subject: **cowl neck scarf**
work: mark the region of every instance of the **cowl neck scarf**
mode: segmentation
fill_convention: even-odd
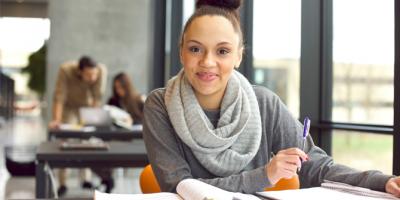
[[[204,112],[199,103],[190,84],[184,74],[183,68],[175,77],[168,81],[164,98],[168,115],[174,129],[179,137],[192,151],[197,160],[208,170],[212,173],[218,176],[227,176],[238,173],[244,169],[254,157],[258,151],[261,139],[261,119],[259,111],[259,106],[253,88],[246,78],[238,72],[234,70],[228,82],[220,107],[220,118],[215,128]]]

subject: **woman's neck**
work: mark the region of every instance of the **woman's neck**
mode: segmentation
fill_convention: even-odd
[[[203,109],[210,110],[215,110],[220,109],[220,107],[223,97],[224,93],[219,94],[219,93],[214,94],[210,95],[203,95],[196,92],[195,91],[195,95],[200,105]]]

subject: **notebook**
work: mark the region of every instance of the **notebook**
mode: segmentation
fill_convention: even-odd
[[[384,199],[395,199],[400,200],[400,199],[388,193],[377,191],[371,190],[371,189],[354,186],[344,183],[337,182],[326,180],[323,181],[325,182],[321,184],[321,187],[335,190],[352,194],[368,197],[372,197]]]
[[[387,193],[376,191],[370,190],[370,189],[353,186],[347,184],[329,181],[325,181],[320,187],[317,187],[295,190],[271,191],[267,192],[258,192],[257,195],[271,199],[282,200],[297,200],[301,199],[314,200],[337,200],[341,199],[362,200],[372,200],[385,199],[400,200],[392,195]]]

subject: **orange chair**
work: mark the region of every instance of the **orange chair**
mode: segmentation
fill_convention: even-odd
[[[268,188],[263,189],[266,191],[288,190],[291,189],[299,189],[300,187],[300,182],[298,176],[299,175],[296,175],[289,179],[285,179],[283,178],[281,179],[276,183],[274,187]]]
[[[146,194],[149,193],[156,193],[161,192],[161,190],[156,178],[153,172],[151,165],[149,163],[143,170],[140,175],[140,186],[142,193]]]
[[[156,193],[161,192],[161,190],[156,178],[153,172],[151,165],[149,163],[143,170],[140,175],[140,186],[142,193],[146,194],[147,193]],[[265,188],[265,191],[273,191],[282,190],[295,189],[299,189],[300,187],[299,177],[296,175],[289,179],[281,179],[276,183],[274,187],[269,188]]]

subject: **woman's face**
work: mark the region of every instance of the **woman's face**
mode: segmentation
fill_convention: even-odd
[[[221,16],[203,16],[195,19],[187,29],[183,37],[183,42],[180,53],[181,61],[184,67],[185,75],[191,84],[197,97],[201,96],[208,97],[215,97],[222,98],[229,79],[235,66],[239,66],[242,56],[242,50],[238,33],[235,32],[233,26],[229,20]]]
[[[122,98],[123,96],[124,98],[126,93],[125,91],[121,84],[117,79],[114,83],[114,88],[118,96]]]

